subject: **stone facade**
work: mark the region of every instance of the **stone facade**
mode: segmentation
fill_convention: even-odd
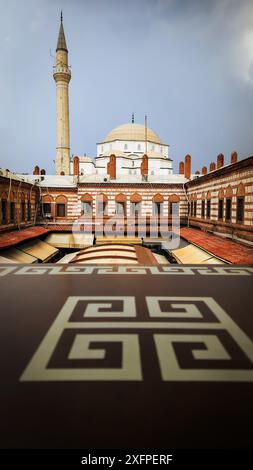
[[[3,170],[0,179],[0,217],[1,231],[35,223],[70,228],[82,217],[92,218],[92,225],[97,216],[106,221],[111,217],[119,216],[124,218],[133,217],[143,225],[145,218],[150,226],[155,215],[167,226],[172,223],[172,214],[178,214],[181,224],[239,239],[253,241],[253,156],[237,162],[237,152],[232,152],[230,165],[224,166],[224,155],[219,153],[216,162],[211,162],[208,173],[207,165],[202,168],[202,173],[191,174],[191,156],[187,155],[179,165],[179,174],[173,174],[172,161],[169,157],[169,146],[161,141],[158,135],[151,129],[140,124],[124,124],[112,130],[103,141],[97,144],[97,156],[93,159],[87,156],[76,156],[70,160],[69,103],[68,88],[71,75],[68,63],[68,52],[61,18],[61,22],[56,52],[56,62],[53,75],[56,83],[57,97],[57,137],[56,176],[48,175],[36,165],[33,174],[26,177],[10,174]]]
[[[106,182],[93,182],[83,181],[77,176],[65,176],[51,177],[54,185],[50,185],[50,177],[40,175],[41,181],[32,184],[27,181],[22,181],[20,177],[5,174],[0,177],[1,219],[1,230],[10,229],[35,223],[44,225],[65,226],[70,226],[84,216],[91,217],[94,223],[96,217],[102,217],[105,221],[109,218],[119,215],[125,218],[138,215],[141,224],[145,218],[148,225],[155,215],[165,224],[170,225],[172,213],[177,213],[180,217],[180,222],[182,226],[188,225],[206,231],[217,233],[236,239],[253,241],[253,156],[237,162],[233,156],[234,163],[228,165],[201,175],[197,175],[184,183],[172,183],[128,182],[122,183],[112,179]],[[15,207],[15,218],[11,217],[11,202],[13,211]]]
[[[23,228],[29,226],[34,225],[39,207],[39,188],[36,186],[30,183],[17,178],[9,173],[5,172],[5,173],[1,170],[2,175],[0,175],[0,231],[3,231],[18,228]]]
[[[55,222],[59,221],[71,223],[77,220],[82,214],[84,210],[83,206],[85,202],[90,203],[91,210],[90,214],[95,218],[97,215],[101,215],[99,205],[101,201],[107,202],[104,206],[103,215],[113,217],[117,212],[117,202],[125,202],[124,215],[129,216],[133,215],[132,203],[139,202],[138,211],[139,215],[145,217],[145,216],[152,217],[156,212],[157,207],[156,204],[161,204],[159,214],[167,219],[171,214],[170,204],[178,203],[179,214],[183,223],[187,220],[187,200],[182,185],[154,184],[151,186],[148,184],[118,184],[106,183],[98,185],[88,184],[79,184],[75,189],[61,188],[51,188],[43,189],[42,198],[43,203],[51,203],[51,220]],[[60,198],[66,205],[64,217],[57,217],[56,205]]]
[[[198,227],[203,229],[226,234],[237,237],[253,240],[253,156],[220,168],[203,175],[187,183],[186,188],[190,206],[189,217],[191,226]],[[232,161],[236,160],[232,153]],[[217,157],[222,160],[220,156]]]

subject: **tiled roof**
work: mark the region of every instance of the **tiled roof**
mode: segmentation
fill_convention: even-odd
[[[30,227],[32,228],[28,228],[20,230],[15,230],[1,234],[0,239],[0,250],[14,246],[21,242],[35,238],[45,234],[46,233],[51,231],[43,227]]]
[[[180,231],[180,235],[189,242],[193,243],[220,258],[233,264],[253,264],[253,248],[241,244],[212,234],[208,234],[196,229],[183,227]],[[1,234],[0,239],[0,250],[14,246],[26,240],[32,239],[53,231],[62,232],[71,231],[73,227],[69,224],[52,225],[48,228],[40,227],[40,226],[17,230]]]
[[[225,239],[215,235],[206,233],[200,230],[189,228],[184,227],[180,229],[180,235],[188,241],[195,244],[200,247],[205,249],[216,256],[230,263],[235,264],[253,264],[253,248],[238,243],[231,240]]]

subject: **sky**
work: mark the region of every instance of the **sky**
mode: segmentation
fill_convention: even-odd
[[[131,113],[135,112],[135,122],[144,123],[144,115],[148,115],[148,124],[160,137],[163,142],[170,145],[170,156],[174,161],[174,172],[178,173],[178,164],[188,152],[192,157],[192,170],[196,171],[216,160],[216,156],[222,152],[225,156],[225,163],[229,162],[231,152],[236,150],[240,159],[253,155],[253,0],[7,0],[0,0],[0,46],[1,62],[0,85],[0,166],[15,172],[31,173],[36,164],[50,173],[54,172],[54,160],[56,152],[56,91],[52,73],[60,20],[60,11],[63,10],[65,32],[72,74],[70,85],[70,128],[71,154],[96,156],[96,143],[102,141],[110,130],[120,125],[131,121]]]

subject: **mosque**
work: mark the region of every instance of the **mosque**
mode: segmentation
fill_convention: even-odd
[[[182,233],[188,241],[199,239],[200,235],[212,234],[218,245],[223,240],[234,240],[241,249],[242,243],[251,247],[253,240],[253,156],[238,160],[236,151],[231,152],[231,157],[226,164],[224,154],[219,154],[216,160],[193,174],[191,170],[191,156],[187,155],[179,164],[178,173],[173,167],[168,144],[162,141],[157,133],[148,127],[146,118],[144,125],[137,123],[133,114],[129,122],[119,126],[109,132],[106,137],[97,143],[97,152],[94,158],[84,155],[71,155],[69,117],[69,88],[71,73],[68,62],[68,50],[61,16],[53,76],[56,86],[56,109],[57,135],[55,165],[55,175],[47,175],[45,170],[36,165],[31,175],[15,174],[5,169],[0,169],[0,232],[7,232],[34,227],[53,232],[69,233],[80,218],[85,229],[84,217],[90,218],[89,227],[95,233],[96,217],[100,217],[102,225],[111,217],[119,216],[125,218],[134,217],[136,230],[145,223],[148,228],[147,235],[151,237],[151,228],[153,217],[157,216],[161,224],[171,226],[174,213],[178,216]],[[229,250],[224,248],[221,258],[225,259]],[[202,240],[202,249],[208,243]],[[123,223],[122,236],[126,235]],[[208,248],[212,250],[213,243]]]
[[[61,21],[56,51],[56,61],[53,74],[56,84],[57,106],[57,142],[56,165],[56,174],[63,176],[68,175],[84,176],[93,181],[105,181],[107,178],[125,181],[135,181],[142,180],[142,177],[152,176],[160,181],[161,176],[167,183],[168,175],[172,175],[172,162],[168,155],[169,146],[161,142],[159,136],[145,125],[134,124],[134,115],[132,115],[132,123],[120,126],[112,130],[103,141],[97,144],[97,154],[95,160],[85,156],[77,156],[72,160],[70,156],[69,106],[69,94],[68,89],[71,76],[71,72],[68,65],[68,51],[64,31],[62,17]]]
[[[124,124],[112,130],[101,143],[97,143],[97,155],[94,163],[93,159],[86,157],[79,157],[79,175],[91,175],[98,175],[98,181],[102,176],[103,180],[108,176],[118,180],[127,181],[133,181],[142,180],[142,176],[153,176],[153,180],[160,179],[167,181],[168,175],[172,175],[172,162],[168,155],[169,146],[162,143],[157,134],[150,129],[142,125],[134,123],[134,115],[131,124]],[[110,159],[111,155],[115,156],[115,169],[107,168],[108,164],[110,165]],[[148,163],[143,163],[143,154],[148,155]],[[73,175],[74,169],[73,161],[70,164],[70,170]]]
[[[43,162],[36,162],[32,174],[18,174],[0,167],[0,285],[1,315],[0,342],[3,361],[1,383],[1,447],[6,450],[23,449],[26,469],[29,455],[34,469],[34,450],[60,449],[55,458],[69,459],[71,468],[74,450],[80,463],[136,463],[167,463],[180,460],[180,449],[196,450],[189,457],[200,455],[202,468],[204,454],[197,449],[209,450],[215,465],[221,449],[227,449],[226,462],[235,449],[248,449],[252,444],[252,362],[253,190],[253,155],[239,160],[234,150],[226,163],[223,153],[218,155],[216,161],[196,172],[191,172],[191,155],[186,155],[175,171],[168,146],[147,124],[137,124],[133,114],[129,122],[115,128],[97,143],[96,157],[72,154],[70,147],[69,106],[68,90],[71,77],[66,39],[61,18],[53,75],[56,85],[57,140],[54,175],[47,175]],[[41,457],[48,463],[48,453],[40,452]],[[167,240],[179,242],[174,248]]]

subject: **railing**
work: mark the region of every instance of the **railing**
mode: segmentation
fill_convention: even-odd
[[[62,73],[69,74],[67,75],[71,76],[71,70],[66,66],[53,66],[53,74]]]

